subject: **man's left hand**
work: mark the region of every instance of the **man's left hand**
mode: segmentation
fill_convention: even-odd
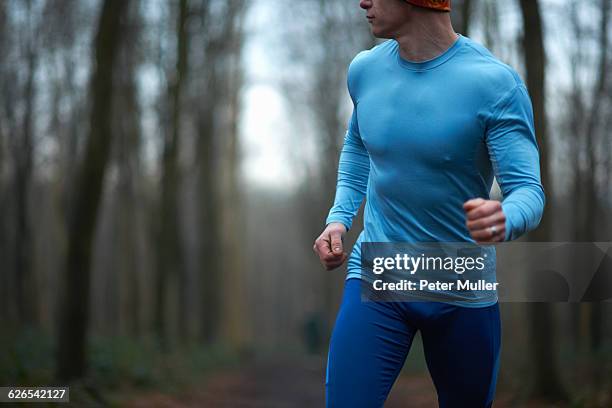
[[[464,210],[466,213],[466,224],[472,238],[478,243],[491,243],[504,241],[506,232],[505,225],[506,218],[503,212],[501,202],[494,200],[486,200],[481,198],[477,198],[466,201],[463,205]]]

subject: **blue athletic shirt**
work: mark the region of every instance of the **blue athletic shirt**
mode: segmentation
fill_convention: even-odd
[[[542,216],[545,200],[544,190],[540,178],[539,153],[534,131],[532,106],[526,87],[515,70],[500,61],[481,45],[460,34],[454,44],[439,56],[423,62],[412,62],[401,57],[397,40],[388,40],[358,54],[351,62],[348,71],[347,85],[354,106],[340,156],[335,201],[325,223],[340,222],[349,230],[365,196],[364,227],[349,257],[347,279],[362,276],[360,246],[361,242],[474,242],[467,228],[463,202],[478,197],[489,199],[494,175],[503,195],[502,207],[506,217],[506,241],[513,240],[537,226]],[[449,302],[481,307],[493,304],[497,301],[496,297]]]

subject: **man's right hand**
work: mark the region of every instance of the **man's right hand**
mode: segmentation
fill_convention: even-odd
[[[313,246],[313,250],[319,257],[321,262],[327,270],[331,270],[335,269],[343,264],[347,258],[347,254],[343,249],[343,238],[346,232],[346,227],[341,223],[330,223],[316,240]]]

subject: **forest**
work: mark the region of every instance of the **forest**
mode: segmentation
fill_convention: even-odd
[[[313,241],[322,231],[335,194],[338,160],[351,110],[346,78],[348,65],[358,53],[383,41],[373,37],[357,0],[1,0],[0,9],[0,386],[70,386],[70,399],[75,406],[192,407],[324,407],[324,381],[328,342],[340,303],[346,267],[327,272],[312,251]],[[612,30],[610,26],[612,0],[453,0],[452,18],[454,30],[482,44],[521,75],[531,96],[547,203],[540,227],[521,239],[525,242],[612,243]],[[612,277],[598,283],[608,295],[572,302],[502,302],[503,347],[495,407],[612,407]],[[435,393],[417,339],[386,406],[435,407]],[[363,225],[361,212],[345,241],[350,249]]]

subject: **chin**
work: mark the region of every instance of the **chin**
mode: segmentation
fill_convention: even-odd
[[[377,38],[386,39],[391,38],[390,35],[382,30],[379,30],[373,27],[371,31],[373,36]]]
[[[373,36],[377,38],[386,39],[391,38],[390,33],[382,27],[374,25],[373,25],[369,28],[371,28],[371,32]]]

